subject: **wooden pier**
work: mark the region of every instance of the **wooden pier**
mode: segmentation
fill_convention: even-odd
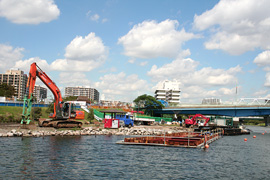
[[[132,137],[126,138],[123,140],[117,142],[117,144],[128,145],[137,145],[158,146],[168,146],[175,147],[196,148],[201,148],[205,147],[206,144],[209,144],[220,138],[223,134],[223,130],[221,129],[214,129],[214,130],[198,132],[182,132],[167,134],[165,133],[161,135],[153,136],[148,136]]]

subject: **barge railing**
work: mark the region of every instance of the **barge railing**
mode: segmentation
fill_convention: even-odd
[[[143,136],[129,137],[117,142],[118,144],[133,145],[143,145],[164,146],[184,147],[191,148],[199,148],[204,147],[205,144],[209,144],[220,138],[223,134],[223,130],[221,129],[215,129],[213,130],[204,131],[198,132],[190,132],[190,129],[189,131],[174,133],[169,134],[165,132],[163,134],[159,135],[151,136]]]

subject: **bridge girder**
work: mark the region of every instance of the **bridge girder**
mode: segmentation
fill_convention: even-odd
[[[269,116],[270,114],[270,107],[265,107],[255,106],[253,107],[236,107],[230,108],[232,107],[224,108],[170,108],[166,108],[158,110],[153,110],[155,114],[195,114],[214,115],[226,116],[237,117],[258,116]]]

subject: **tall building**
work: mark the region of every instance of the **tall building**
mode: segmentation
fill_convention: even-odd
[[[66,87],[65,90],[65,97],[72,96],[85,96],[89,98],[91,100],[93,100],[99,102],[99,92],[94,88],[78,87]]]
[[[11,85],[15,88],[16,94],[15,98],[16,96],[19,99],[23,99],[26,89],[27,81],[28,77],[27,76],[23,71],[16,69],[10,69],[12,70],[7,70],[5,74],[0,74],[0,84],[5,83],[9,85]]]
[[[169,103],[180,103],[180,83],[177,81],[171,81],[165,80],[161,85],[155,92],[155,98],[158,100],[163,100],[168,102]]]
[[[37,102],[40,102],[46,99],[47,97],[47,88],[42,87],[38,85],[39,86],[35,86],[34,89],[33,96],[36,97]]]

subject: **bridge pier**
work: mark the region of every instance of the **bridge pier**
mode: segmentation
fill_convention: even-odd
[[[269,116],[264,116],[265,126],[268,126],[270,121],[270,116],[268,115]]]

